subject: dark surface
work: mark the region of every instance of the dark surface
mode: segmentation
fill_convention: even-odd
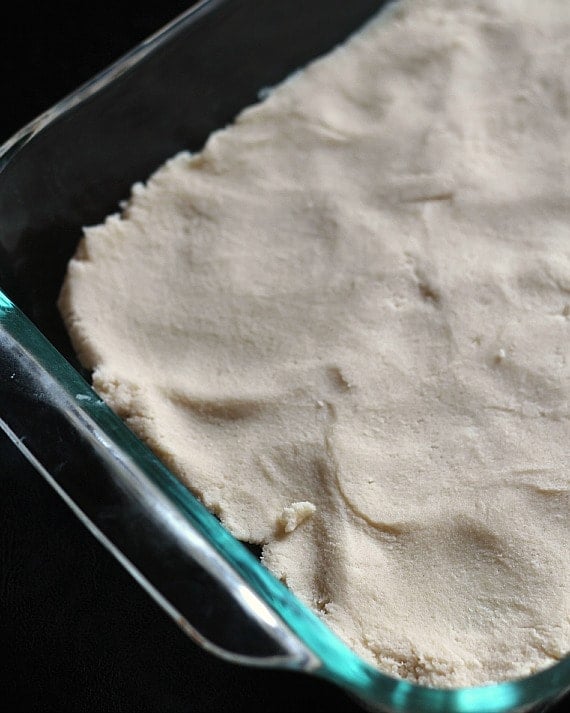
[[[185,636],[103,547],[92,536],[0,431],[0,643],[4,661],[0,669],[0,704],[5,711],[133,712],[154,711],[275,711],[354,711],[363,710],[341,691],[321,681],[300,675],[231,665],[203,651]],[[8,17],[3,18],[0,143],[186,8],[188,3],[168,1],[147,6],[143,3],[115,4],[14,4]]]

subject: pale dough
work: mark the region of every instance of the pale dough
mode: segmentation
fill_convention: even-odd
[[[570,4],[565,0],[399,0],[336,49],[286,80],[229,126],[213,134],[199,153],[180,152],[134,190],[124,210],[87,230],[67,273],[58,304],[80,359],[93,373],[94,388],[239,539],[263,544],[263,563],[363,658],[392,674],[431,686],[472,685],[527,675],[559,659],[570,649],[569,456],[570,444]]]

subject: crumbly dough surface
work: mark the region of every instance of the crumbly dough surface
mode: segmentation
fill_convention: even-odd
[[[180,152],[134,189],[123,211],[86,230],[65,278],[58,304],[80,359],[92,371],[96,390],[239,539],[263,544],[263,562],[361,656],[391,674],[436,687],[472,685],[527,675],[559,659],[570,649],[570,421],[570,4],[565,0],[399,0],[338,47],[271,90],[267,97],[212,135],[199,153]]]

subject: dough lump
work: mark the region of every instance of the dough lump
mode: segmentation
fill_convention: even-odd
[[[212,134],[200,152],[176,154],[143,183],[135,185],[124,210],[85,230],[76,254],[70,261],[58,305],[80,359],[92,372],[94,389],[238,538],[263,545],[262,562],[364,659],[393,675],[434,687],[467,686],[525,676],[557,661],[570,649],[569,458],[570,420],[570,4],[564,0],[398,0],[335,49],[289,77],[224,128]]]

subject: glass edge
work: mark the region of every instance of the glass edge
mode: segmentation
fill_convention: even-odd
[[[362,659],[284,585],[279,581],[216,520],[208,513],[191,492],[170,473],[172,481],[167,493],[200,525],[200,531],[265,602],[321,661],[322,665],[309,671],[351,692],[359,699],[373,706],[381,705],[392,711],[445,711],[461,713],[504,713],[555,699],[570,690],[570,654],[560,661],[539,672],[523,678],[489,685],[461,688],[433,688],[412,683],[385,674]],[[67,112],[110,84],[163,44],[200,18],[232,0],[197,0],[181,13],[20,129],[0,145],[0,173],[16,154],[38,133]],[[69,393],[76,393],[79,385],[96,397],[90,386],[53,346],[45,339],[45,345],[32,347],[35,357],[51,372],[55,362],[60,362],[53,375]],[[77,405],[91,418],[106,413],[102,427],[108,427],[110,419],[119,418],[107,407],[92,409],[88,400]],[[0,289],[0,323],[9,312],[20,311]],[[27,336],[17,329],[13,334],[29,349]]]
[[[188,8],[141,41],[106,67],[20,128],[0,145],[0,172],[31,138],[67,112],[107,86],[123,74],[130,70],[156,49],[203,16],[232,0],[196,0]]]

